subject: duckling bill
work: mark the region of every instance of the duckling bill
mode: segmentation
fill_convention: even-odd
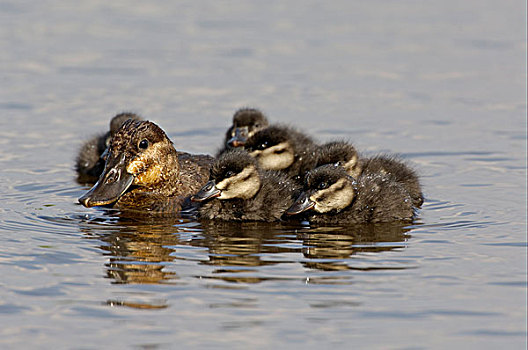
[[[100,206],[110,206],[124,210],[130,210],[146,212],[153,214],[174,214],[180,211],[188,200],[190,195],[195,192],[205,184],[210,166],[212,162],[212,157],[201,155],[192,155],[176,151],[164,131],[153,122],[128,120],[122,126],[111,140],[104,171],[95,185],[86,194],[79,198],[79,202],[87,207]]]

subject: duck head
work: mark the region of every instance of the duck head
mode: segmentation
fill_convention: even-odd
[[[161,193],[168,190],[166,182],[173,174],[178,172],[179,166],[175,149],[163,130],[154,123],[147,121],[139,121],[130,119],[123,124],[111,139],[104,170],[96,184],[85,194],[79,198],[79,202],[87,207],[110,205],[114,203],[128,191],[132,188],[142,188],[146,190],[155,190]]]
[[[269,123],[265,115],[259,110],[251,108],[241,108],[233,115],[233,124],[229,129],[226,136],[226,146],[234,148],[244,146],[248,138],[250,138],[256,132],[267,127]]]
[[[354,179],[349,176],[341,166],[331,165],[324,165],[309,172],[305,178],[304,189],[293,205],[286,212],[287,215],[296,215],[308,210],[313,210],[318,213],[326,213],[332,211],[340,211],[350,205],[354,199],[356,191]]]
[[[249,199],[255,196],[261,187],[261,182],[256,160],[245,151],[236,149],[224,153],[216,160],[210,172],[210,176],[209,180],[200,191],[191,198],[192,201],[201,202],[213,198],[224,200],[237,198],[242,199]]]

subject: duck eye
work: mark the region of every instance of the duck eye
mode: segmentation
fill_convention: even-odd
[[[329,185],[325,182],[323,182],[319,184],[318,189],[322,190],[323,189],[327,188],[328,186]]]
[[[233,176],[234,174],[234,172],[232,171],[228,171],[225,173],[225,177],[228,178]]]
[[[268,143],[267,142],[267,141],[259,145],[259,149],[263,150],[263,149],[267,148]]]
[[[139,148],[145,150],[143,149],[147,149],[149,145],[149,141],[146,139],[144,139],[140,141],[138,145]]]

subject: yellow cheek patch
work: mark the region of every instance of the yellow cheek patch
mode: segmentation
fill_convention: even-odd
[[[140,159],[139,160],[135,160],[133,161],[127,166],[126,171],[130,174],[134,175],[135,176],[139,174],[144,171],[147,167],[146,163]]]

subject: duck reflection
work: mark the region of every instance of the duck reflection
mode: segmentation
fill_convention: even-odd
[[[309,268],[327,271],[344,270],[364,270],[387,269],[401,269],[402,267],[359,266],[349,259],[354,255],[364,253],[378,253],[404,247],[404,242],[410,237],[407,233],[411,230],[402,224],[369,224],[365,225],[358,225],[346,228],[344,227],[323,227],[305,231],[302,235],[303,245],[302,253],[308,260],[304,261],[303,265]]]
[[[272,279],[305,279],[298,272],[286,271],[282,273],[265,267],[281,264],[300,264],[309,270],[332,271],[407,268],[399,266],[379,266],[379,261],[374,264],[374,259],[362,259],[364,253],[378,253],[404,247],[410,230],[402,225],[365,225],[349,227],[312,227],[286,223],[281,224],[206,222],[199,223],[189,219],[172,219],[165,221],[141,221],[120,217],[114,221],[84,221],[81,229],[87,236],[101,241],[100,250],[110,259],[105,265],[107,277],[120,284],[148,284],[177,283],[179,277],[176,271],[181,260],[204,266],[211,266],[212,270],[205,273],[200,268],[184,274],[209,279],[216,279],[234,283],[256,283]],[[188,247],[203,248],[189,251]],[[181,269],[189,268],[180,263]]]

